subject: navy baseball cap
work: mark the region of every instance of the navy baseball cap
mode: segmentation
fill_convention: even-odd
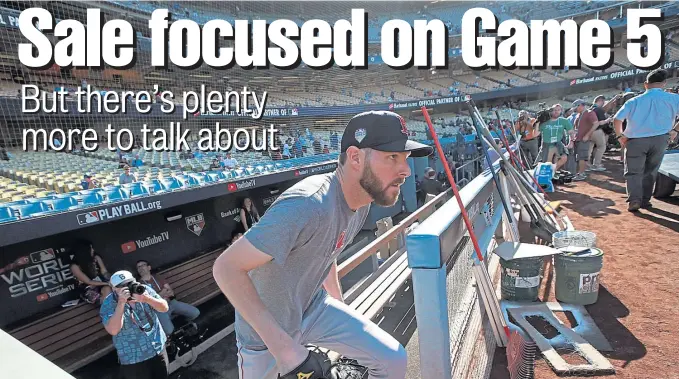
[[[387,152],[411,152],[411,157],[425,157],[429,155],[433,152],[433,148],[427,145],[414,141],[408,139],[408,132],[405,119],[396,113],[388,111],[367,111],[359,114],[353,117],[348,123],[344,131],[341,142],[341,152],[346,152],[349,147],[354,146],[361,148],[369,148],[380,151]]]

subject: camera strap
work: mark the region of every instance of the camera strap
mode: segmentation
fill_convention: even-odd
[[[130,309],[131,320],[142,332],[147,333],[152,331],[154,326],[154,321],[152,316],[144,305],[144,304],[141,305],[144,311],[146,318],[148,322],[146,325],[142,325],[136,321],[139,320],[141,323],[141,319],[137,313],[135,307],[133,307],[128,304],[126,304]],[[147,325],[149,326],[148,330],[144,327]]]

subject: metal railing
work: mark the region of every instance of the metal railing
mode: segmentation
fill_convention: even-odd
[[[420,377],[443,379],[462,378],[486,378],[489,374],[496,345],[495,338],[478,296],[472,268],[477,259],[467,231],[462,220],[461,211],[456,201],[449,201],[407,235],[408,262],[411,269],[419,340]],[[486,171],[474,179],[459,192],[481,246],[486,257],[491,250],[503,216],[499,194],[490,171]],[[495,268],[489,270],[492,278],[496,265],[491,264]]]

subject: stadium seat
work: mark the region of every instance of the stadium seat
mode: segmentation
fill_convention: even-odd
[[[72,197],[64,197],[66,198],[44,199],[41,201],[46,204],[50,212],[51,211],[65,211],[73,207],[78,205],[78,201]]]
[[[160,180],[158,179],[154,179],[149,182],[146,182],[147,186],[147,187],[152,194],[158,193],[162,193],[168,191],[168,190],[167,186]]]
[[[96,205],[100,204],[104,202],[104,196],[100,193],[94,192],[86,195],[82,195],[78,194],[73,196],[73,199],[76,200],[79,206],[87,206]]]
[[[193,180],[195,184],[193,185],[201,186],[210,181],[208,176],[204,174],[191,173],[191,174],[186,175]]]
[[[160,182],[166,189],[172,191],[184,188],[185,187],[184,183],[177,178],[175,177],[171,177],[167,178],[163,178]]]
[[[18,219],[18,217],[14,216],[14,214],[10,208],[8,207],[2,206],[4,207],[0,207],[0,223],[14,221]]]
[[[142,196],[146,196],[150,194],[150,191],[143,182],[136,182],[122,185],[121,188],[128,191],[130,198],[133,198]]]
[[[109,201],[116,201],[128,199],[130,198],[130,194],[128,190],[122,187],[113,187],[109,188],[106,188],[106,199]]]
[[[190,176],[190,175],[185,174],[183,175],[178,175],[174,176],[178,181],[182,183],[184,187],[189,187],[198,186],[199,184],[198,180],[195,178]]]
[[[214,172],[208,172],[210,173],[206,173],[206,182],[211,183],[217,182],[225,179],[224,177],[220,176],[221,172],[220,173]]]
[[[14,216],[21,218],[26,218],[43,215],[49,213],[50,210],[45,203],[41,202],[32,203],[21,205],[14,205],[8,208],[12,210]]]

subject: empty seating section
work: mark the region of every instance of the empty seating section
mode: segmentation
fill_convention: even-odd
[[[622,67],[626,68],[630,68],[632,65],[627,58],[627,50],[621,47],[618,47],[613,50],[614,58],[614,62]]]
[[[122,172],[117,162],[67,153],[14,151],[11,161],[0,161],[0,222],[5,222],[40,216],[145,196],[271,173],[336,159],[336,153],[304,156],[292,159],[275,161],[258,153],[250,152],[238,152],[232,156],[238,160],[239,168],[209,171],[210,158],[179,159],[177,152],[170,153],[148,152],[142,150],[135,153],[147,164],[141,167],[134,167],[130,170],[137,178],[137,182],[119,185],[118,177]],[[83,190],[81,183],[86,173],[101,183],[101,188]],[[316,134],[324,141],[329,141],[329,132]]]

